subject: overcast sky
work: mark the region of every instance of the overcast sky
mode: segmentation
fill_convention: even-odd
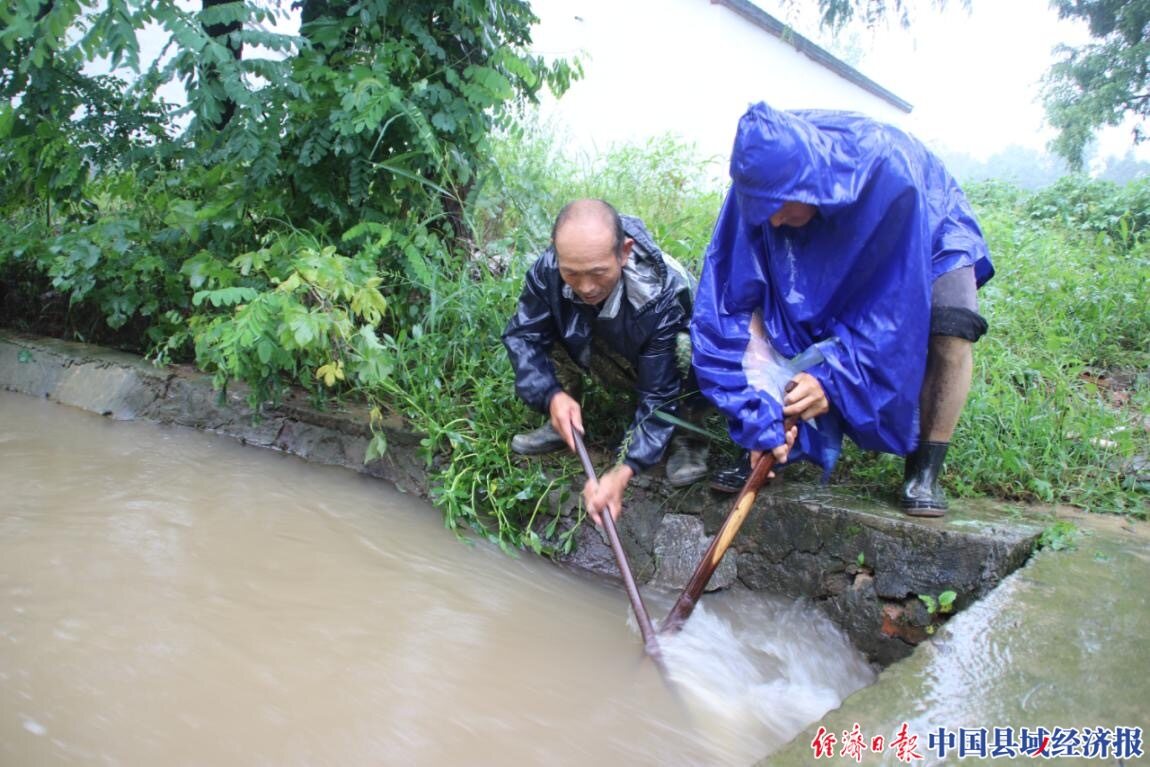
[[[864,54],[854,64],[859,70],[915,106],[908,127],[927,141],[981,158],[1014,144],[1042,151],[1053,134],[1046,126],[1040,99],[1040,80],[1057,58],[1052,51],[1059,43],[1077,46],[1090,39],[1085,24],[1060,20],[1047,0],[972,0],[969,13],[959,0],[949,0],[944,12],[921,0],[908,30],[893,22],[872,31],[853,29],[840,36],[840,43]],[[774,0],[758,0],[760,5],[824,46],[832,46],[808,11],[815,3],[796,0],[787,9]],[[1107,130],[1099,142],[1099,154],[1123,154],[1132,146],[1128,128]],[[1143,145],[1135,152],[1139,159],[1150,160],[1150,146]]]

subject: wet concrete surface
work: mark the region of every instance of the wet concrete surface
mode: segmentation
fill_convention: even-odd
[[[861,764],[887,765],[904,764],[890,746],[901,726],[917,738],[918,764],[1002,764],[1007,757],[990,758],[996,728],[1010,729],[1018,743],[1024,727],[1032,737],[1043,727],[1052,738],[1043,756],[1059,764],[1117,765],[1150,763],[1146,756],[1121,758],[1117,753],[1125,728],[1146,728],[1150,723],[1150,535],[1150,526],[1143,522],[1068,511],[1060,515],[1079,528],[1073,550],[1041,551],[997,588],[942,627],[931,642],[920,645],[912,656],[885,669],[876,683],[852,695],[838,708],[791,741],[788,747],[758,763],[770,767],[815,764],[816,738],[825,744],[825,734],[835,735],[835,762],[855,763],[840,753],[856,723],[868,742],[878,735],[886,739],[881,755],[869,750],[863,754]],[[982,753],[975,747],[960,758],[959,750],[964,728],[969,738],[985,727],[988,745]],[[1108,750],[1100,745],[1098,728],[1115,735]],[[1085,758],[1087,742],[1093,740],[1098,758]],[[1017,762],[1032,758],[1028,753],[1017,756]],[[1069,735],[1076,729],[1078,747]],[[1066,740],[1053,734],[1060,727]],[[1000,745],[1009,736],[998,734]]]

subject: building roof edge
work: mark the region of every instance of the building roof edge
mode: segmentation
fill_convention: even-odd
[[[787,25],[748,0],[709,0],[712,4],[726,7],[794,48],[799,52],[821,65],[905,113],[910,113],[913,109],[913,105],[882,86],[807,38],[799,34]]]

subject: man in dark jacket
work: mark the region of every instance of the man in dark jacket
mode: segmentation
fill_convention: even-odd
[[[705,450],[683,436],[672,439],[674,426],[656,415],[657,410],[675,416],[686,386],[678,349],[686,344],[692,297],[692,281],[684,269],[658,248],[640,219],[619,215],[612,206],[601,200],[577,200],[562,208],[552,229],[552,244],[529,269],[516,311],[502,337],[515,373],[516,393],[531,407],[549,415],[549,422],[532,432],[515,436],[511,448],[519,454],[537,454],[574,446],[570,428],[584,430],[580,403],[562,384],[556,368],[572,364],[593,374],[610,389],[626,381],[639,399],[620,463],[584,489],[584,500],[595,522],[604,509],[619,517],[623,493],[632,476],[658,463],[670,443],[666,472],[671,485],[688,485],[706,475]]]
[[[692,325],[695,370],[704,393],[727,415],[734,440],[754,453],[771,450],[786,457],[782,427],[785,415],[806,419],[790,457],[810,458],[830,471],[845,433],[862,448],[906,455],[901,507],[912,516],[941,516],[948,507],[938,481],[947,448],[965,402],[972,378],[972,346],[988,328],[978,311],[977,289],[994,274],[985,240],[963,192],[936,156],[910,135],[859,114],[827,111],[786,112],[758,103],[740,121],[731,160],[732,185],[706,255]],[[762,360],[791,358],[817,346],[819,362],[793,376],[791,389],[773,394],[755,383]]]

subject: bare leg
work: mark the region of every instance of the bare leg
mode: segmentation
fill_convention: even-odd
[[[920,397],[920,441],[926,442],[946,443],[950,441],[967,398],[971,384],[973,364],[972,342],[953,336],[934,335],[930,337],[926,371]]]
[[[930,338],[926,372],[920,396],[920,439],[918,448],[907,456],[901,505],[907,514],[914,516],[937,517],[945,512],[947,503],[939,482],[939,477],[949,444],[969,392],[972,374],[972,345],[970,341],[952,336],[934,335]]]

